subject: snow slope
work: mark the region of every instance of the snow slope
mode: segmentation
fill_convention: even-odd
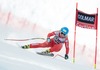
[[[65,69],[70,70],[75,70],[73,69],[78,70],[92,70],[92,69],[86,66],[85,66],[78,64],[72,64],[71,62],[63,60],[61,60],[54,58],[41,56],[34,53],[29,52],[20,48],[10,45],[6,43],[0,42],[0,46],[3,46],[1,47],[0,48],[0,69],[3,70],[67,70]]]
[[[67,70],[65,69],[70,70],[92,70],[94,69],[90,66],[82,64],[85,61],[78,62],[73,64],[71,60],[71,58],[67,60],[65,60],[62,58],[58,56],[54,58],[48,57],[43,56],[35,54],[35,51],[39,51],[39,49],[33,49],[25,50],[21,48],[17,45],[15,44],[18,43],[19,43],[21,46],[22,42],[18,42],[6,41],[4,39],[9,37],[9,34],[13,34],[11,33],[16,31],[15,30],[4,25],[5,26],[1,25],[3,26],[0,26],[0,34],[1,32],[0,39],[0,69],[3,70]],[[19,33],[21,34],[17,34],[21,31],[17,32],[16,30],[17,33],[16,34],[20,35],[20,37],[24,34]],[[25,44],[26,44],[26,42],[22,43]],[[62,57],[64,55],[63,53]],[[38,40],[37,42],[39,42]]]

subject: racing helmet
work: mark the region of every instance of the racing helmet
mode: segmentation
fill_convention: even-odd
[[[68,34],[69,30],[67,27],[62,27],[60,31],[61,33],[62,34],[66,36]]]

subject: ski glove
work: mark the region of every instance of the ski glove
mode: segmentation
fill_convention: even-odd
[[[47,38],[47,42],[50,42],[50,38]]]
[[[67,60],[69,58],[67,54],[65,54],[65,59]]]

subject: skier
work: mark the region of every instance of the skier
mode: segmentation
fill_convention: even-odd
[[[22,46],[23,49],[34,48],[45,48],[50,47],[50,49],[46,49],[48,50],[41,52],[47,54],[49,53],[56,52],[60,51],[63,45],[63,43],[65,43],[66,53],[64,58],[66,59],[70,58],[68,57],[69,49],[69,44],[68,35],[69,29],[66,27],[62,27],[60,30],[56,31],[54,31],[48,34],[47,36],[47,40],[45,42],[41,43],[34,43]],[[53,38],[49,38],[52,37],[53,36]]]

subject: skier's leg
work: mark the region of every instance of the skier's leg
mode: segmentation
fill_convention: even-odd
[[[63,45],[61,44],[55,44],[54,46],[50,48],[50,52],[56,52],[60,51]]]
[[[42,48],[49,47],[49,46],[48,42],[45,42],[41,43],[34,43],[30,44],[30,48]]]
[[[44,42],[42,43],[34,43],[22,46],[23,49],[34,48],[42,48],[49,47],[49,43],[48,42]]]

